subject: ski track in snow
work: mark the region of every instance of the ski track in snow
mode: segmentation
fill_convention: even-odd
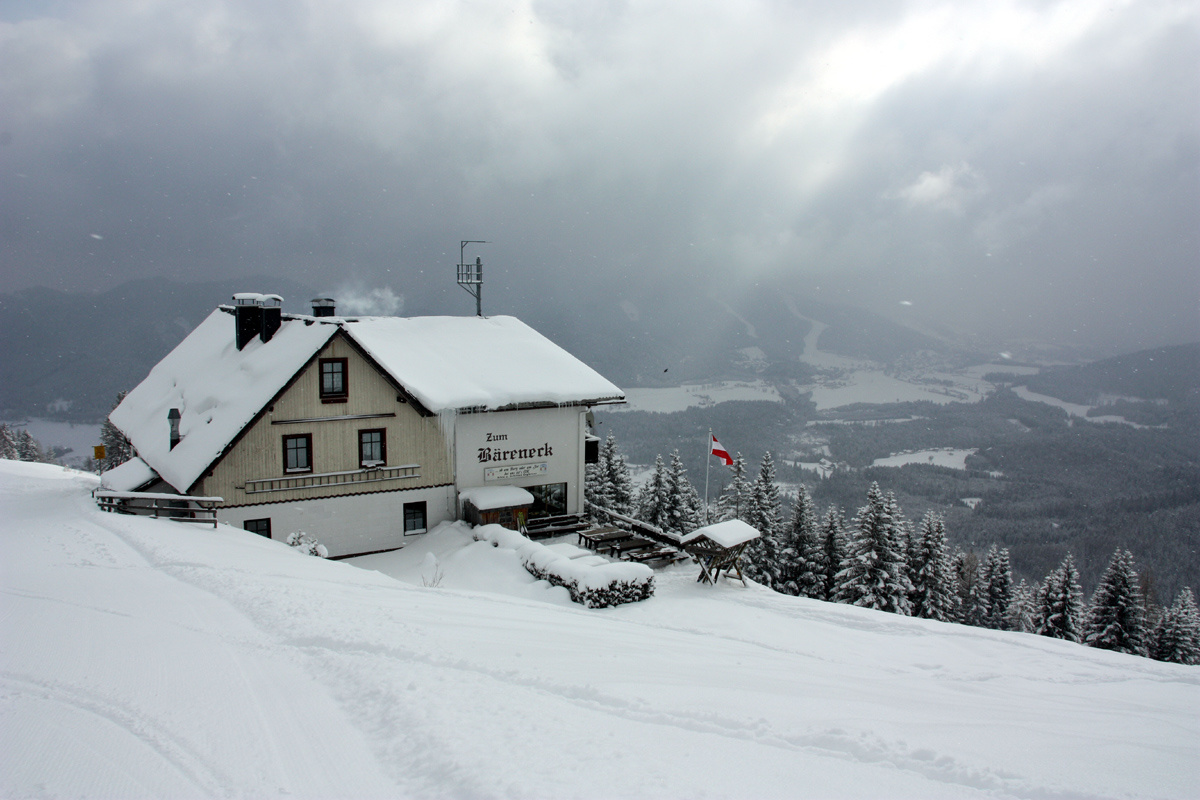
[[[416,587],[353,566],[305,558],[241,533],[101,514],[79,490],[82,479],[60,485],[59,527],[40,545],[53,568],[107,579],[81,590],[21,585],[19,569],[3,581],[5,631],[13,628],[13,602],[88,614],[125,626],[138,614],[99,589],[137,577],[165,599],[177,583],[190,597],[156,638],[199,637],[209,666],[243,702],[235,718],[259,746],[244,762],[211,742],[194,709],[178,709],[155,698],[154,688],[108,687],[85,671],[77,680],[13,668],[8,654],[0,664],[4,722],[38,719],[37,707],[56,706],[55,719],[87,715],[126,744],[115,752],[146,751],[143,758],[112,766],[143,794],[203,795],[317,794],[314,785],[335,785],[364,796],[406,794],[421,796],[728,796],[802,784],[816,795],[974,796],[1038,798],[1128,797],[1128,790],[1097,791],[1100,779],[1077,785],[1035,764],[1017,769],[956,742],[970,708],[977,709],[984,742],[1019,723],[1023,708],[988,721],[1016,697],[1060,687],[1038,701],[1052,720],[1079,714],[1097,685],[1161,684],[1177,691],[1181,677],[1148,660],[1071,659],[1081,648],[1045,639],[899,618],[727,585],[697,590],[691,565],[661,574],[659,599],[600,612],[470,591]],[[343,783],[313,777],[331,759],[283,732],[291,724],[317,735],[316,718],[337,730],[336,718],[315,714],[323,695],[357,731],[375,769],[342,767]],[[958,707],[949,732],[940,732],[937,714],[898,726],[893,719],[937,685],[931,708]],[[1161,709],[1152,718],[1133,687],[1128,705],[1111,710],[1165,730],[1179,722]],[[882,645],[897,652],[877,668],[860,667],[855,652],[870,653]],[[786,710],[770,699],[780,683],[805,685]],[[805,634],[772,635],[788,620]],[[29,757],[55,761],[49,742]],[[744,672],[755,685],[721,685]],[[1178,733],[1195,742],[1195,723]],[[247,785],[247,768],[266,775]],[[283,663],[303,674],[274,674]],[[1029,661],[1008,665],[1016,651]],[[1117,745],[1099,737],[1099,750]]]

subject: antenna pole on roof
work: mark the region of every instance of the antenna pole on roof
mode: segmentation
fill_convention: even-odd
[[[482,318],[481,300],[482,280],[482,261],[478,256],[473,264],[466,263],[464,256],[465,247],[469,244],[476,243],[490,243],[482,240],[460,240],[460,261],[457,267],[457,283],[476,299],[476,315]]]

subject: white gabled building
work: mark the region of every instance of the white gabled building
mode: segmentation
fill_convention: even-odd
[[[281,540],[294,530],[313,534],[335,557],[391,549],[442,521],[460,517],[459,491],[508,485],[525,489],[534,497],[530,515],[582,513],[588,408],[625,400],[620,389],[534,330],[513,317],[337,317],[330,301],[314,302],[313,315],[283,314],[277,295],[235,295],[235,306],[220,306],[151,371],[109,416],[130,440],[139,457],[105,475],[105,488],[121,491],[157,491],[224,498],[217,519]]]

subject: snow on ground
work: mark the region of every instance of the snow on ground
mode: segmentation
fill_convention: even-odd
[[[690,407],[707,407],[723,402],[738,400],[782,402],[782,397],[774,387],[761,381],[723,381],[705,384],[687,384],[678,387],[660,388],[636,388],[626,390],[626,404],[606,407],[605,411],[640,411],[666,413],[682,411]]]
[[[976,453],[978,448],[970,449],[941,448],[896,454],[888,457],[875,459],[871,466],[880,467],[899,467],[909,464],[927,464],[954,469],[966,470],[966,457]]]
[[[1032,392],[1025,386],[1018,386],[1013,388],[1013,392],[1022,399],[1031,402],[1038,402],[1054,406],[1063,409],[1068,415],[1095,423],[1116,423],[1125,424],[1138,428],[1144,428],[1148,426],[1132,422],[1120,416],[1114,415],[1093,416],[1089,418],[1088,413],[1093,407],[1086,405],[1071,403],[1054,397]]]
[[[985,382],[965,379],[951,380],[949,374],[936,374],[934,380],[904,379],[886,373],[879,369],[858,369],[839,373],[836,378],[827,379],[818,384],[798,385],[800,391],[812,393],[812,400],[820,411],[858,403],[875,404],[926,401],[942,404],[954,402],[979,402],[990,391],[991,385]]]
[[[1040,367],[991,362],[986,364],[972,366],[963,370],[963,374],[982,380],[984,375],[991,373],[1003,373],[1011,375],[1034,375],[1042,371]]]
[[[313,558],[243,531],[102,514],[88,497],[95,478],[45,465],[0,462],[3,612],[0,616],[0,796],[467,797],[1191,797],[1200,763],[1200,671],[1036,637],[942,624],[787,597],[737,583],[699,586],[691,564],[660,573],[654,599],[611,609],[586,610],[522,577],[511,556],[448,530],[412,543],[407,551],[376,558],[371,569]],[[441,586],[424,587],[414,567],[434,560],[445,572]]]

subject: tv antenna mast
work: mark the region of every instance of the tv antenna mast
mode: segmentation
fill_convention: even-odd
[[[481,301],[481,294],[483,279],[481,257],[476,257],[474,264],[466,263],[464,256],[465,247],[469,244],[482,243],[490,243],[482,240],[460,240],[460,261],[457,267],[457,284],[474,297],[476,301],[476,315],[482,318]]]

